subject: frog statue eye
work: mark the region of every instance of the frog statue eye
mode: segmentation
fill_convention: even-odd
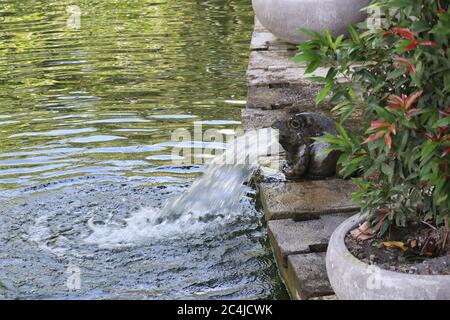
[[[289,126],[294,129],[296,130],[300,128],[301,126],[300,122],[296,119],[292,119],[289,123]]]

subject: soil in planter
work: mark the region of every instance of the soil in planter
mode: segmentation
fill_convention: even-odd
[[[448,237],[444,250],[442,247],[442,243],[444,232],[444,227],[434,229],[422,223],[410,223],[408,227],[402,228],[394,228],[380,239],[375,238],[363,241],[354,239],[350,234],[347,234],[345,241],[347,247],[352,254],[360,260],[371,265],[376,265],[384,269],[404,273],[428,275],[450,275],[450,237]]]

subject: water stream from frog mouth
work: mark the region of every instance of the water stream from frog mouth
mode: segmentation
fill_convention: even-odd
[[[107,225],[97,226],[91,220],[88,224],[92,231],[91,235],[86,238],[85,242],[102,246],[129,245],[150,238],[163,238],[196,232],[211,222],[218,223],[223,223],[241,214],[240,205],[242,197],[248,192],[247,183],[267,156],[277,156],[281,150],[278,137],[278,131],[270,128],[249,131],[229,143],[225,152],[214,158],[203,175],[195,181],[189,189],[179,197],[170,200],[161,208],[145,208],[131,214],[125,221],[125,226],[121,227]],[[271,161],[271,166],[276,172],[277,161]]]

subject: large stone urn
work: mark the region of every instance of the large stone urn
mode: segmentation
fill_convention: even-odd
[[[367,264],[354,257],[347,248],[344,240],[347,233],[365,221],[365,217],[356,215],[343,222],[334,232],[331,237],[328,247],[326,258],[326,266],[329,279],[332,287],[339,299],[346,300],[450,300],[450,275],[426,275],[408,274],[386,270],[374,265]]]
[[[354,24],[365,19],[366,14],[360,10],[370,4],[370,0],[252,0],[254,11],[261,24],[281,40],[297,44],[303,42],[309,38],[298,30],[302,28],[312,29],[318,31],[322,31],[326,28],[330,30],[331,34],[335,36],[346,33],[349,24]]]

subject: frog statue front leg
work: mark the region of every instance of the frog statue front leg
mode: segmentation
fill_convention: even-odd
[[[298,147],[298,150],[293,154],[288,156],[288,160],[283,169],[283,171],[287,179],[294,180],[306,174],[308,170],[310,162],[310,146],[305,144]]]
[[[305,175],[311,178],[321,178],[331,176],[335,174],[337,161],[340,155],[339,151],[332,151],[328,153],[321,152],[331,146],[327,143],[323,142],[317,142],[315,138],[322,137],[326,133],[337,135],[336,125],[334,121],[318,113],[307,112],[296,114],[284,121],[277,121],[272,127],[279,130],[280,143],[287,152],[287,163],[284,168],[284,172],[287,179],[292,180],[302,179]]]

